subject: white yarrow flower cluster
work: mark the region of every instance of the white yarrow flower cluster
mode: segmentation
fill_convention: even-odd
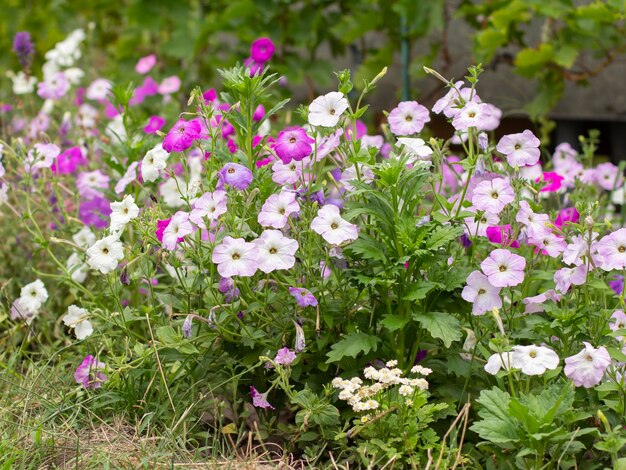
[[[378,395],[398,385],[397,393],[406,399],[405,404],[410,407],[413,402],[411,399],[417,391],[427,390],[429,385],[426,379],[403,377],[403,373],[397,366],[398,360],[391,360],[386,363],[386,367],[380,369],[370,366],[366,367],[363,373],[365,378],[374,382],[370,385],[364,384],[358,376],[351,379],[334,378],[331,383],[334,388],[340,389],[338,398],[349,403],[355,412],[363,412],[378,409],[383,397]],[[421,366],[416,366],[410,371],[414,374],[427,375],[433,371]]]

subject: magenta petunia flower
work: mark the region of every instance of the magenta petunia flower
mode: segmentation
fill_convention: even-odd
[[[575,386],[580,387],[591,388],[600,383],[606,370],[611,362],[611,358],[606,348],[603,347],[595,348],[588,342],[583,342],[585,348],[577,354],[566,358],[564,370],[565,375],[573,381]]]
[[[217,268],[220,275],[224,277],[242,276],[247,277],[253,276],[259,267],[257,259],[258,255],[257,247],[252,243],[245,242],[242,238],[235,239],[227,235],[222,241],[222,243],[214,248],[212,255],[212,261],[219,266]]]
[[[299,127],[289,127],[279,133],[273,146],[274,151],[283,163],[287,164],[293,160],[300,161],[311,154],[315,140],[309,136],[303,128]]]
[[[165,119],[156,115],[154,115],[149,118],[148,124],[143,128],[143,132],[150,134],[156,134],[157,131],[161,130],[165,123]]]
[[[78,166],[87,164],[87,160],[83,154],[81,147],[75,146],[67,149],[58,156],[51,168],[54,174],[70,174],[76,171]]]
[[[156,55],[152,54],[147,56],[146,56],[139,59],[135,67],[135,70],[137,73],[144,74],[148,73],[156,64],[157,60]]]
[[[486,231],[486,235],[490,242],[498,244],[504,247],[519,248],[520,246],[519,241],[512,239],[513,233],[510,224],[504,225],[499,225],[487,227]]]
[[[287,346],[283,348],[278,350],[274,362],[277,364],[285,366],[290,366],[297,357],[295,352],[291,351]]]
[[[505,249],[495,249],[481,264],[481,269],[487,276],[489,281],[493,286],[502,287],[516,286],[523,282],[524,278],[524,269],[526,266],[526,259]]]
[[[245,59],[244,64],[249,70],[249,76],[252,77],[257,76],[255,75],[260,75],[263,70],[263,63],[257,62],[251,57],[249,57]]]
[[[308,290],[304,288],[290,287],[289,292],[295,299],[297,303],[300,307],[317,306],[318,302],[314,295]]]
[[[554,224],[558,229],[562,229],[567,222],[576,223],[580,220],[580,215],[575,207],[570,207],[561,210],[557,216],[555,220]]]
[[[268,402],[266,397],[268,393],[262,394],[257,391],[254,386],[250,386],[250,393],[254,406],[259,408],[270,409],[274,409],[274,407]]]
[[[195,119],[194,120],[186,121],[184,119],[180,119],[170,130],[164,139],[162,147],[168,152],[181,152],[191,147],[195,141],[201,138],[201,127],[199,121]]]
[[[264,63],[270,60],[273,55],[275,50],[275,46],[273,42],[268,37],[262,37],[255,40],[252,44],[250,50],[250,55],[253,60],[258,63]]]
[[[257,122],[260,122],[265,117],[266,111],[263,105],[259,104],[255,110],[253,114],[253,120]]]
[[[253,175],[250,169],[237,163],[229,162],[223,166],[221,170],[218,173],[218,181],[217,188],[221,190],[225,184],[239,190],[244,190],[249,186],[253,179]]]
[[[507,180],[503,178],[496,178],[490,181],[486,180],[479,183],[474,189],[471,201],[476,209],[496,214],[500,213],[506,205],[514,201],[515,195],[513,189]]]
[[[509,164],[513,167],[520,167],[530,165],[534,165],[539,161],[540,155],[539,147],[540,143],[539,139],[528,129],[521,133],[505,135],[501,138],[497,145],[496,150],[505,156]]]
[[[482,315],[495,307],[499,308],[502,307],[502,301],[500,297],[500,288],[492,285],[484,274],[479,271],[474,271],[467,277],[467,284],[464,288],[461,294],[463,299],[473,304],[472,311],[472,315]]]
[[[392,133],[398,136],[404,136],[418,133],[423,129],[425,124],[430,121],[429,113],[427,108],[421,105],[416,101],[401,102],[389,113],[388,120],[390,129]]]
[[[540,183],[544,183],[543,187],[540,190],[540,192],[554,192],[558,191],[561,187],[562,183],[565,178],[557,173],[553,172],[544,172],[540,178],[537,178],[535,182]]]
[[[76,382],[89,389],[94,389],[99,388],[103,385],[101,384],[109,378],[101,371],[105,369],[105,364],[99,361],[97,361],[93,355],[87,355],[74,373],[74,378]]]

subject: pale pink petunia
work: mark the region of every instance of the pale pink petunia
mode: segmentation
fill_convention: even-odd
[[[479,219],[475,217],[468,217],[464,219],[466,233],[471,237],[477,236],[486,237],[488,227],[499,225],[500,220],[497,214],[487,212],[483,212]],[[474,206],[464,209],[464,211],[476,213],[477,211]]]
[[[137,168],[140,162],[135,161],[130,164],[127,169],[123,176],[119,180],[116,184],[114,190],[116,194],[120,194],[124,192],[125,188],[130,184],[137,179]]]
[[[296,214],[300,211],[300,206],[296,199],[296,193],[289,191],[283,191],[280,193],[270,195],[263,205],[261,211],[258,215],[258,221],[261,226],[266,227],[272,227],[277,229],[281,229],[285,227],[291,215]]]
[[[218,219],[219,217],[227,212],[227,193],[223,190],[217,190],[213,192],[207,192],[193,202],[192,209],[189,218],[192,222],[202,229],[206,229],[205,218],[212,222]]]
[[[526,259],[505,249],[495,249],[481,264],[481,269],[487,276],[489,281],[493,286],[500,287],[504,287],[515,286],[523,282],[524,278],[524,269],[526,266]]]
[[[158,89],[158,93],[162,95],[169,95],[175,93],[180,90],[181,84],[181,79],[177,76],[171,76],[166,78],[159,84]]]
[[[616,310],[610,317],[612,321],[609,325],[609,327],[612,331],[616,331],[626,329],[626,314],[621,310]],[[617,336],[616,339],[621,342],[624,338],[621,336]]]
[[[608,271],[618,269],[622,270],[626,268],[626,228],[623,228],[603,237],[597,244],[597,249],[600,259],[600,266],[603,270]]]
[[[514,201],[515,194],[512,188],[506,179],[502,178],[497,178],[490,181],[483,181],[475,187],[471,201],[476,209],[496,214],[500,213],[506,205]]]
[[[529,130],[525,130],[524,132],[515,134],[509,134],[502,137],[497,145],[496,150],[505,155],[508,163],[513,167],[520,167],[530,165],[534,165],[539,161],[540,155],[539,147],[540,143],[539,139]]]
[[[156,64],[157,59],[156,55],[152,54],[147,56],[141,57],[138,61],[135,67],[135,71],[140,74],[145,74],[149,72]]]
[[[194,232],[194,228],[189,219],[189,213],[179,211],[174,214],[163,233],[162,244],[165,249],[169,250],[173,250],[177,247],[178,240]]]
[[[543,304],[548,300],[555,301],[555,302],[560,300],[562,296],[553,290],[549,290],[545,292],[532,297],[527,297],[522,300],[525,305],[525,309],[524,313],[527,314],[543,312],[544,310]]]
[[[543,254],[555,258],[559,257],[566,247],[566,243],[564,239],[550,232],[546,232],[537,236],[537,234],[529,235],[529,243],[537,247],[537,249]]]
[[[554,281],[556,286],[556,290],[564,294],[567,292],[572,285],[581,285],[585,283],[587,278],[587,269],[586,265],[581,265],[573,268],[563,268],[555,272],[554,277]]]
[[[598,235],[597,231],[590,234],[587,232],[583,235],[576,235],[572,237],[572,241],[566,247],[563,253],[563,262],[569,265],[576,265],[587,264],[591,259],[595,265],[599,264],[597,257],[597,241]],[[589,265],[590,270],[593,269],[593,265]]]
[[[530,237],[540,237],[547,233],[550,233],[550,228],[546,225],[550,222],[548,214],[539,214],[534,212],[527,201],[520,201],[520,208],[516,216],[516,220],[526,226],[528,235]]]
[[[254,275],[258,269],[258,253],[256,245],[247,242],[241,238],[235,239],[227,235],[222,241],[222,243],[214,248],[212,255],[212,261],[218,265],[217,270],[222,277],[227,277],[240,276],[249,277]]]
[[[291,269],[295,263],[295,254],[298,248],[298,242],[285,236],[279,230],[265,230],[258,239],[254,240],[253,242],[257,248],[257,260],[259,269],[265,273],[269,273],[275,270]]]
[[[429,113],[427,108],[421,105],[416,101],[405,101],[400,103],[388,115],[389,128],[393,134],[400,136],[410,135],[418,133],[423,129],[425,124],[430,121]]]
[[[580,387],[591,388],[600,383],[606,370],[609,366],[611,362],[611,357],[605,347],[594,348],[590,343],[584,342],[584,349],[577,354],[566,358],[564,370],[565,375],[573,381],[575,386]]]
[[[289,185],[294,184],[302,178],[302,170],[303,166],[302,162],[291,161],[290,163],[286,164],[279,160],[276,160],[272,166],[272,180],[276,183],[282,185]]]
[[[322,236],[327,242],[333,245],[338,245],[347,242],[356,240],[358,237],[358,230],[357,226],[348,222],[340,216],[340,212],[338,207],[331,204],[327,204],[318,211],[318,214],[311,223],[311,229]]]
[[[484,274],[479,271],[474,271],[467,277],[467,284],[464,288],[461,294],[462,298],[467,301],[472,303],[472,315],[482,315],[495,307],[499,308],[502,307],[502,301],[500,297],[500,288],[492,285]]]
[[[623,177],[619,168],[615,165],[609,162],[605,162],[598,165],[594,170],[594,180],[601,188],[609,191],[619,187],[623,184]]]

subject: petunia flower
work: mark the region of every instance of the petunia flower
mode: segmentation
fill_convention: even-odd
[[[500,288],[490,284],[487,277],[479,271],[473,271],[467,278],[467,284],[464,288],[461,294],[462,298],[467,301],[472,303],[472,315],[482,315],[495,307],[499,308],[502,307],[502,301],[500,297]]]
[[[490,356],[484,368],[485,371],[492,375],[496,375],[502,368],[507,371],[512,368],[512,352],[503,352],[501,353],[496,353]]]
[[[132,220],[138,216],[139,212],[139,208],[135,203],[133,195],[126,195],[121,202],[112,202],[110,205],[111,210],[110,221],[110,226],[112,230],[116,231],[122,228]]]
[[[212,255],[212,260],[217,266],[218,271],[221,276],[226,277],[240,276],[249,277],[254,275],[258,268],[258,251],[255,244],[246,242],[241,238],[235,239],[227,235],[222,241],[222,243],[214,248]]]
[[[91,268],[98,270],[103,274],[107,274],[115,269],[124,256],[123,245],[115,235],[111,235],[97,241],[86,251],[87,255],[87,262]]]
[[[264,227],[270,227],[278,229],[282,229],[287,225],[289,217],[293,214],[297,214],[300,210],[300,206],[296,199],[296,193],[291,191],[283,191],[278,194],[273,194],[269,196],[263,205],[257,219],[260,225]]]
[[[556,271],[554,277],[555,286],[556,290],[564,294],[566,293],[572,285],[583,285],[587,280],[587,269],[586,265],[580,265],[573,268],[563,268]]]
[[[178,210],[170,220],[163,232],[162,239],[162,244],[165,249],[170,250],[174,250],[181,239],[190,234],[195,230],[189,219],[189,213]]]
[[[598,242],[597,249],[600,260],[600,266],[603,270],[608,271],[616,269],[622,270],[626,268],[626,228],[622,228],[610,234],[605,236]]]
[[[271,409],[275,408],[268,402],[266,397],[268,393],[262,394],[257,391],[254,386],[250,386],[250,393],[254,406],[258,408]]]
[[[525,130],[524,132],[515,134],[509,134],[502,137],[496,146],[496,150],[505,156],[509,164],[513,167],[521,167],[529,165],[534,165],[539,161],[540,155],[539,147],[540,143],[539,139],[529,130]]]
[[[83,308],[78,307],[75,305],[70,305],[66,314],[62,319],[65,325],[74,330],[77,340],[83,340],[93,333],[93,327],[88,318],[89,316],[88,312]]]
[[[227,212],[227,195],[226,191],[221,190],[217,190],[213,192],[206,192],[199,198],[194,201],[189,218],[194,224],[203,229],[207,228],[204,222],[205,217],[210,221],[214,221]]]
[[[145,74],[149,72],[156,64],[157,60],[156,55],[152,54],[147,56],[141,57],[138,61],[135,67],[135,71],[140,74]]]
[[[611,357],[605,347],[594,348],[589,342],[583,342],[584,348],[578,354],[569,357],[565,359],[564,374],[573,381],[575,386],[580,387],[591,388],[600,383],[606,370],[611,362]]]
[[[198,120],[195,119],[188,121],[180,119],[170,130],[164,139],[162,146],[163,149],[168,152],[182,152],[192,146],[195,141],[201,138],[201,126]]]
[[[317,215],[311,223],[311,229],[322,236],[327,242],[333,245],[339,245],[345,242],[353,241],[358,238],[358,229],[356,225],[352,224],[341,218],[339,209],[336,205],[327,204],[320,209]]]
[[[283,348],[278,350],[274,362],[277,364],[285,366],[290,366],[296,358],[297,356],[295,352],[291,351],[287,346]]]
[[[93,355],[88,355],[78,367],[74,373],[74,378],[76,382],[89,389],[93,389],[100,388],[102,385],[108,378],[105,374],[101,372],[106,367],[104,363],[96,360]]]
[[[314,295],[308,290],[304,288],[290,287],[289,292],[295,299],[297,303],[300,307],[317,306],[318,302]]]
[[[513,346],[511,359],[511,364],[513,368],[520,369],[525,375],[542,375],[547,370],[553,370],[557,368],[559,364],[559,357],[553,350],[544,346],[528,345],[530,346]]]
[[[507,180],[503,178],[496,178],[490,181],[486,180],[481,182],[475,187],[471,201],[476,209],[496,214],[498,214],[503,210],[505,206],[514,201],[515,197],[515,193]]]
[[[421,105],[416,101],[405,101],[400,103],[388,114],[389,127],[392,133],[398,136],[404,136],[418,133],[423,129],[425,124],[430,121],[429,113],[427,108]]]
[[[262,37],[255,40],[252,44],[250,50],[250,56],[255,62],[260,63],[264,63],[270,60],[273,55],[275,50],[275,46],[273,42],[268,37]]]
[[[287,164],[293,160],[300,161],[311,154],[315,140],[309,136],[303,128],[297,127],[291,127],[285,129],[279,133],[273,146],[273,150],[283,163]]]
[[[317,97],[309,106],[309,110],[308,121],[311,126],[331,127],[335,127],[339,121],[340,117],[349,106],[348,102],[342,93],[338,92],[330,92],[330,93]]]
[[[258,239],[254,240],[253,242],[257,248],[257,260],[259,269],[265,273],[269,273],[275,270],[291,269],[295,263],[295,253],[299,246],[297,241],[286,237],[279,230],[265,230]]]
[[[626,314],[621,310],[616,310],[610,317],[612,321],[609,325],[609,327],[612,331],[616,331],[626,329]],[[624,338],[621,336],[617,336],[616,339],[621,342]]]
[[[483,272],[487,276],[490,283],[496,287],[502,287],[515,286],[523,282],[524,276],[524,269],[526,265],[526,259],[505,249],[495,249],[481,264],[481,268]]]

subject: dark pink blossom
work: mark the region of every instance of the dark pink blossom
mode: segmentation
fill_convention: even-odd
[[[545,185],[541,188],[540,192],[553,192],[557,191],[561,188],[564,177],[554,172],[544,172],[541,177],[536,180],[537,183],[545,183]]]
[[[157,131],[161,130],[165,123],[165,119],[158,115],[154,115],[149,118],[148,124],[143,128],[145,133],[152,134],[156,134]]]
[[[500,225],[487,227],[486,232],[487,237],[490,242],[498,244],[504,247],[519,248],[520,246],[518,241],[512,238],[512,231],[510,223],[505,225]]]
[[[273,147],[276,154],[286,165],[293,160],[300,161],[311,154],[313,144],[316,143],[314,139],[307,135],[306,131],[300,127],[291,127],[284,130],[279,133]]]
[[[89,389],[101,388],[103,382],[109,378],[105,374],[100,371],[105,368],[105,364],[95,359],[93,355],[88,355],[78,367],[74,373],[74,378],[76,382]]]
[[[163,149],[169,152],[181,152],[191,147],[195,141],[201,138],[201,128],[200,123],[196,120],[185,121],[184,119],[180,119],[170,130],[163,141]]]
[[[250,50],[250,55],[253,60],[258,63],[264,63],[270,60],[273,55],[275,50],[275,46],[273,42],[268,37],[262,37],[255,40],[252,44]]]
[[[576,223],[580,220],[580,216],[578,212],[575,207],[570,207],[564,209],[560,211],[556,219],[555,220],[554,225],[561,231],[563,227],[567,222]]]
[[[80,147],[75,146],[67,149],[58,156],[51,168],[54,174],[72,174],[79,166],[87,163],[87,160],[84,156]]]

